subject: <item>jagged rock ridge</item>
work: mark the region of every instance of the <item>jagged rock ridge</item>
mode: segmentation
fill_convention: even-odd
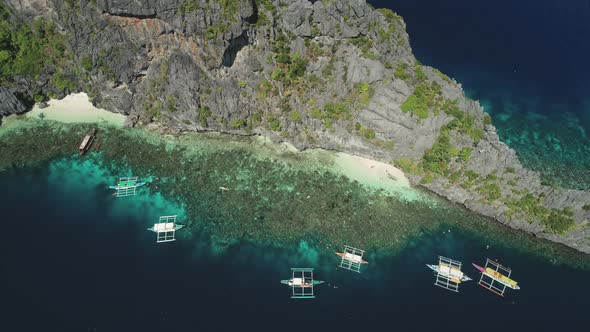
[[[420,65],[413,56],[403,20],[391,11],[374,9],[363,0],[294,1],[270,0],[167,0],[138,2],[129,0],[66,1],[60,0],[7,0],[14,19],[43,16],[57,24],[67,35],[73,70],[66,71],[78,90],[85,90],[99,107],[129,115],[129,125],[145,125],[155,122],[182,130],[219,131],[244,135],[261,134],[278,141],[289,141],[299,148],[319,147],[343,151],[394,163],[406,170],[412,181],[470,209],[506,224],[590,253],[590,195],[586,192],[542,186],[538,174],[523,168],[514,151],[501,142],[479,103],[465,97],[461,85],[432,68]],[[27,108],[14,96],[30,94],[37,90],[63,95],[69,91],[59,91],[49,83],[39,87],[35,81],[21,79],[9,88],[0,87],[0,114],[23,112]]]

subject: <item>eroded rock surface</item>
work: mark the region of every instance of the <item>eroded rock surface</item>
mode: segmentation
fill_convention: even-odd
[[[375,10],[361,0],[306,1],[258,0],[244,1],[180,0],[103,0],[74,2],[59,0],[6,0],[14,19],[41,17],[52,20],[67,35],[71,66],[66,69],[78,90],[88,92],[95,104],[114,112],[128,114],[128,126],[157,123],[182,130],[217,131],[246,135],[261,134],[277,141],[289,141],[301,149],[316,147],[339,150],[404,166],[413,163],[420,171],[406,170],[412,181],[470,209],[506,224],[590,253],[589,193],[550,187],[541,184],[539,174],[523,168],[515,152],[500,141],[492,124],[485,121],[485,114],[479,103],[466,98],[460,85],[434,69],[419,65],[412,54],[403,20],[392,12]],[[50,82],[51,72],[34,79],[19,79],[10,87],[0,87],[0,115],[23,112],[27,109],[22,96],[33,96],[33,90],[58,93]],[[444,161],[444,172],[434,173],[423,169],[423,157],[439,144],[448,127],[453,157]],[[437,93],[425,116],[401,106],[425,84]],[[547,225],[551,210],[573,220],[576,224],[561,235],[554,234]],[[454,101],[459,111],[470,120],[471,134],[453,127],[455,115],[441,107],[444,101]],[[530,197],[547,210],[534,216],[521,206],[523,197]]]

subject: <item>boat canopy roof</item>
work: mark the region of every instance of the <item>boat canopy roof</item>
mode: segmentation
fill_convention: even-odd
[[[136,193],[137,182],[138,176],[133,176],[135,177],[120,177],[116,187],[115,186],[116,193],[115,191],[115,196],[119,197],[134,196]]]
[[[439,264],[439,270],[441,274],[444,274],[454,278],[461,279],[463,276],[463,272],[458,268],[446,265],[447,264]]]
[[[303,284],[304,282],[303,278],[294,278],[292,279],[292,283],[294,286],[298,286]]]
[[[119,186],[129,186],[137,184],[138,178],[137,176],[133,176],[131,177],[123,177],[119,178],[118,185]]]
[[[159,223],[154,225],[154,231],[159,232],[174,230],[175,226],[175,224],[173,223]]]

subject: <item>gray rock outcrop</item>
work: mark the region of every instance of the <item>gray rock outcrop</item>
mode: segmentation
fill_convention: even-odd
[[[14,114],[20,114],[26,112],[29,108],[15,96],[15,93],[4,87],[0,86],[0,117],[9,115]]]
[[[505,224],[590,253],[589,193],[543,186],[538,174],[524,168],[513,150],[500,141],[493,125],[485,122],[485,113],[479,103],[466,98],[460,85],[434,69],[419,65],[412,54],[403,19],[392,12],[375,10],[363,0],[309,1],[305,0],[231,1],[187,0],[103,0],[70,2],[62,0],[6,0],[17,16],[50,18],[67,35],[72,67],[80,68],[76,83],[79,89],[88,92],[95,104],[111,111],[129,115],[126,126],[146,125],[156,122],[183,130],[216,131],[246,135],[261,134],[277,141],[289,141],[299,148],[321,147],[343,151],[401,165],[411,163],[420,169],[424,157],[439,143],[443,134],[449,136],[452,157],[442,161],[446,169],[437,173],[406,171],[413,182],[468,208]],[[27,107],[14,94],[19,91],[30,96],[35,89],[46,92],[53,89],[47,78],[43,84],[28,80],[12,90],[0,87],[0,115],[23,112]],[[401,106],[420,89],[434,96],[429,100],[427,114],[418,114]],[[550,230],[546,217],[557,215],[564,220],[569,218],[576,223],[560,235]],[[447,101],[454,101],[471,132],[456,127],[456,115],[442,106]],[[523,200],[533,201],[545,211],[529,211]]]

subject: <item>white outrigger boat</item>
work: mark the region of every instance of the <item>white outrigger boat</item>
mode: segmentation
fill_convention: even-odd
[[[305,299],[315,298],[314,290],[314,286],[324,283],[324,281],[318,280],[314,280],[313,273],[314,268],[291,268],[292,272],[292,278],[287,280],[281,280],[281,283],[287,285],[292,288],[292,298],[296,298]]]
[[[459,284],[462,282],[473,280],[461,271],[461,267],[462,263],[439,255],[439,264],[437,265],[425,264],[436,273],[436,277],[435,285],[453,291],[458,292]]]
[[[171,216],[161,216],[158,223],[154,224],[154,226],[147,229],[157,234],[157,243],[176,241],[175,236],[176,231],[184,227],[184,225],[176,223],[177,215]]]
[[[337,255],[342,258],[339,267],[353,271],[359,273],[361,268],[361,264],[368,264],[368,262],[363,259],[364,250],[359,249],[349,246],[345,245],[344,252],[340,253],[341,252],[336,252]]]

